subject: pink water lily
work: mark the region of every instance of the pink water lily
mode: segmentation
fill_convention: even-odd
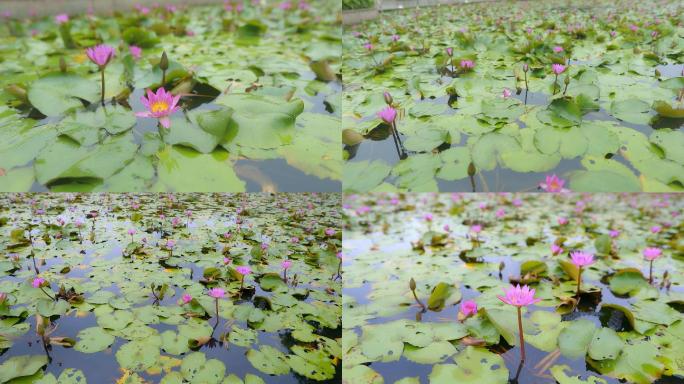
[[[162,87],[155,93],[148,89],[147,92],[147,97],[143,96],[141,98],[141,103],[149,110],[145,112],[137,112],[135,116],[142,117],[155,118],[159,119],[159,123],[165,128],[170,128],[170,121],[169,116],[180,108],[177,105],[181,95],[174,96]]]
[[[388,124],[392,124],[395,120],[396,119],[397,111],[393,108],[389,106],[377,113],[378,117]]]
[[[566,70],[566,66],[562,64],[555,63],[553,64],[552,65],[552,70],[555,75],[558,75],[562,73]]]
[[[468,70],[473,68],[474,66],[474,62],[471,60],[461,60],[460,65],[461,68],[465,70]]]
[[[129,47],[129,51],[132,57],[137,60],[141,58],[142,52],[142,48],[139,47],[134,45],[132,45]]]
[[[69,15],[67,14],[59,14],[55,16],[55,22],[58,24],[63,24],[68,22],[69,20]]]
[[[609,236],[612,238],[616,238],[620,235],[620,231],[618,230],[610,230],[609,232]]]
[[[225,296],[225,290],[221,288],[213,288],[209,290],[208,293],[209,296],[217,299],[222,298]]]
[[[32,281],[32,286],[35,288],[39,288],[43,286],[46,282],[45,278],[37,277]]]
[[[507,88],[504,88],[502,94],[502,95],[504,99],[509,98],[512,94],[511,90]]]
[[[292,265],[292,261],[288,259],[286,259],[281,263],[281,267],[285,270],[289,269]]]
[[[563,248],[555,243],[551,245],[551,251],[554,256],[559,254],[563,252]]]
[[[192,296],[186,293],[182,295],[182,300],[184,304],[187,304],[191,302],[192,300]]]
[[[644,249],[643,254],[645,259],[649,261],[650,266],[649,267],[649,284],[651,284],[653,280],[653,261],[659,258],[662,254],[662,250],[659,248],[651,247],[647,247],[649,248]]]
[[[474,300],[465,300],[461,305],[460,310],[459,312],[463,314],[465,318],[472,316],[476,314],[478,310],[477,305]]]
[[[555,46],[554,45],[553,50],[555,53],[559,53],[564,51],[564,48],[560,46]]]
[[[541,299],[534,298],[535,290],[530,288],[526,285],[520,288],[520,285],[514,286],[511,285],[508,289],[504,289],[505,296],[496,296],[504,303],[515,306],[517,310],[519,330],[519,334],[521,351],[521,360],[525,361],[525,348],[523,332],[521,308],[541,301]]]
[[[551,175],[547,175],[545,181],[539,184],[540,188],[547,192],[551,192],[555,193],[560,192],[567,192],[567,189],[564,189],[565,180],[561,179],[557,175],[553,174]]]
[[[240,274],[244,276],[252,273],[251,268],[248,266],[238,266],[237,268],[236,266],[236,271]]]
[[[579,267],[584,267],[592,264],[595,262],[593,254],[588,253],[580,251],[577,251],[570,254],[573,264]]]
[[[107,65],[111,60],[114,56],[115,52],[113,47],[105,44],[101,44],[86,49],[86,54],[90,60],[101,68]]]

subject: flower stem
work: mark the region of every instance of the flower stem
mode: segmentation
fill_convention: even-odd
[[[49,294],[45,291],[43,287],[40,287],[40,290],[47,296],[52,300],[55,301],[57,300],[56,297],[53,296]]]
[[[521,308],[519,305],[517,308],[517,313],[519,329],[519,333],[521,352],[521,361],[525,362],[525,346],[523,332],[522,321]]]
[[[215,329],[216,329],[219,323],[219,299],[217,298],[215,299],[216,317],[216,322],[214,328]]]
[[[558,77],[558,76],[556,73],[553,87],[553,95],[557,94],[556,93],[556,85]]]
[[[162,88],[165,85],[166,81],[165,76],[166,70],[162,70]]]
[[[102,90],[101,97],[101,103],[104,107],[105,87],[105,80],[104,67],[101,67],[100,72],[101,70],[101,86]]]
[[[241,279],[241,284],[240,291],[244,290],[243,289],[244,283],[244,274]]]
[[[652,284],[652,280],[653,266],[653,260],[650,260],[649,277],[649,284]]]
[[[529,89],[528,84],[527,76],[527,72],[525,70],[524,74],[524,78],[525,82],[526,91]]]
[[[576,297],[577,295],[577,300],[579,303],[580,294],[581,278],[582,268],[580,265],[579,269],[577,281],[577,292]]]
[[[422,307],[423,310],[425,310],[425,308],[426,308],[424,304],[420,301],[415,292],[415,290],[412,290],[413,295],[418,304]]]

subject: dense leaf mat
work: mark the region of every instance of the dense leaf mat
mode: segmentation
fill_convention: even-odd
[[[137,195],[5,194],[0,199],[0,383],[199,383],[232,384],[338,382],[341,372],[341,282],[337,275],[340,263],[336,253],[341,245],[339,194],[145,194]],[[214,289],[223,288],[226,297],[218,299],[218,323],[216,300],[207,293]],[[285,277],[282,263],[289,258],[291,264]],[[36,277],[46,280],[41,288],[34,285]],[[243,276],[239,271],[249,266],[252,273]]]
[[[681,1],[662,1],[656,5],[639,1],[562,1],[558,0],[467,4],[391,11],[361,25],[346,28],[343,39],[344,112],[343,121],[345,151],[344,190],[351,192],[380,191],[470,191],[469,166],[474,170],[477,191],[524,191],[536,188],[546,173],[554,172],[569,180],[569,188],[578,191],[681,191],[684,187],[684,101],[684,19]],[[398,111],[397,129],[409,156],[401,161],[387,127],[376,115],[387,103],[382,93],[389,92]],[[556,79],[551,64],[565,64],[564,70]]]
[[[519,383],[618,383],[618,379],[633,383],[648,384],[670,375],[673,383],[684,378],[684,323],[682,315],[684,252],[684,196],[652,194],[629,195],[461,194],[377,194],[370,196],[349,194],[345,199],[343,322],[343,378],[350,383],[506,383],[517,378]],[[504,304],[497,298],[510,283],[527,284],[536,289],[537,304],[522,308],[527,360],[519,371],[518,323],[515,307]],[[583,270],[581,298],[576,308],[577,269],[570,261],[569,253],[578,250],[596,254],[597,262]],[[653,284],[648,284],[649,264],[641,254],[646,247],[660,247],[663,255],[653,263]],[[475,300],[479,313],[464,320],[458,313],[464,300]],[[422,312],[410,289],[410,279],[415,280],[417,298],[430,309]],[[553,255],[552,244],[562,247]]]
[[[114,16],[72,15],[69,21],[59,24],[52,17],[39,19],[2,18],[0,38],[0,191],[113,191],[120,192],[169,191],[261,191],[338,190],[343,166],[339,156],[340,90],[339,74],[341,41],[336,2],[327,0],[284,10],[274,1],[227,10],[221,5],[185,8],[171,12],[162,7],[118,13]],[[180,97],[181,110],[172,114],[170,129],[158,128],[156,120],[134,116],[147,108],[139,100],[146,90],[162,86]],[[105,106],[100,105],[100,70],[86,57],[85,48],[104,43],[117,51],[105,69]],[[160,59],[165,50],[169,62],[163,85]],[[280,185],[289,177],[297,177],[304,186]],[[139,58],[134,57],[131,47],[143,49]]]

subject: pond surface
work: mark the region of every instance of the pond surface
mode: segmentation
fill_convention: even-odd
[[[681,274],[683,256],[681,240],[684,202],[679,195],[588,195],[570,194],[559,196],[532,194],[423,194],[398,194],[350,195],[345,198],[345,214],[343,314],[345,379],[362,381],[381,376],[385,382],[429,383],[474,382],[499,383],[619,383],[621,379],[638,383],[674,383],[684,381],[684,373],[680,364],[684,351],[668,343],[684,341],[684,326],[679,303],[684,295]],[[540,302],[525,309],[523,318],[527,359],[521,367],[515,310],[496,299],[504,287],[521,281],[535,288]],[[598,261],[582,273],[582,295],[576,309],[571,304],[577,290],[568,253],[578,250],[594,253]],[[593,342],[592,333],[599,332],[619,336],[610,359],[599,355],[600,336]],[[408,282],[414,278],[418,299],[430,307],[439,285],[447,288],[442,305],[423,311],[412,295]],[[662,247],[663,256],[653,264],[654,285],[648,286],[649,266],[641,254],[646,247]],[[480,312],[460,323],[459,312],[465,300],[475,300]],[[556,243],[564,250],[552,256],[551,245]],[[477,223],[483,228],[476,236],[471,227]],[[583,331],[588,333],[583,342],[574,341]],[[468,359],[469,353],[483,359],[476,363]],[[607,235],[612,229],[620,232],[616,239]],[[568,224],[558,224],[558,218],[568,218]],[[654,234],[650,228],[659,225],[661,230]],[[649,316],[643,307],[659,313]],[[626,368],[626,361],[633,361],[631,368]],[[643,356],[635,359],[637,349]]]
[[[340,191],[342,162],[339,156],[339,125],[341,113],[339,73],[341,45],[335,2],[325,0],[305,9],[282,10],[275,4],[248,6],[238,13],[216,6],[185,8],[172,13],[159,7],[146,14],[133,10],[111,18],[81,15],[72,17],[68,23],[58,25],[53,18],[17,20],[10,19],[0,27],[0,88],[0,142],[0,191],[206,191],[257,192]],[[162,87],[181,97],[178,110],[171,115],[171,128],[161,129],[157,119],[134,116],[147,110],[140,100],[147,90]],[[85,55],[85,48],[101,43],[113,46],[117,54],[105,67],[105,104],[100,105],[100,73]],[[169,59],[168,70],[164,76],[158,64],[164,51]],[[142,47],[141,58],[134,58],[129,51],[130,46]],[[66,71],[60,71],[60,60],[64,61]]]
[[[577,191],[643,191],[656,192],[683,191],[684,105],[680,94],[684,86],[684,60],[680,57],[682,24],[668,12],[678,6],[672,3],[650,8],[636,2],[583,1],[569,6],[563,1],[518,2],[504,8],[481,4],[442,6],[386,12],[379,19],[346,29],[343,40],[344,110],[343,117],[345,168],[344,190],[351,192],[380,191],[534,191],[548,174],[556,174],[566,181],[565,186]],[[377,113],[388,106],[382,93],[389,92],[393,108],[397,110],[396,129],[407,153],[406,157]],[[563,64],[556,84],[551,64]],[[474,63],[471,69],[459,67],[465,60]],[[446,52],[447,48],[453,49],[452,58]],[[474,170],[472,181],[468,169]]]
[[[196,382],[223,383],[330,383],[341,382],[340,348],[341,330],[341,282],[337,275],[340,260],[335,256],[341,244],[338,194],[215,194],[135,195],[7,194],[1,197],[3,209],[0,213],[0,246],[3,250],[0,260],[0,291],[9,297],[0,306],[0,382],[22,377],[22,383],[51,383],[71,377],[84,377],[90,383]],[[216,301],[207,295],[211,288],[224,288],[226,296],[218,300],[220,318],[216,323]],[[49,322],[48,342],[44,343],[37,326],[38,314]],[[31,284],[37,275],[48,281],[42,291]],[[240,266],[252,267],[241,288]],[[9,368],[18,361],[31,361],[24,369]],[[55,303],[52,299],[62,286],[66,291]],[[284,276],[282,262],[289,259],[292,264]],[[175,241],[170,252],[166,244],[169,240]],[[190,295],[191,301],[184,303],[183,295]],[[66,295],[71,287],[76,295]]]

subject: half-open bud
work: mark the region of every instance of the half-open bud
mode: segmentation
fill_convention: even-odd
[[[169,65],[169,63],[167,55],[165,51],[164,51],[160,60],[159,64],[159,68],[164,71],[165,71],[168,69]]]

